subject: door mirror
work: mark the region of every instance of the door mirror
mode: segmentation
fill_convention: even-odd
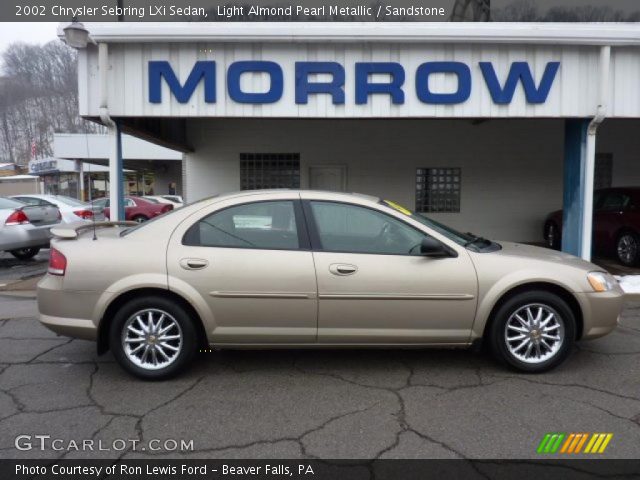
[[[422,256],[437,257],[445,257],[456,256],[452,251],[440,242],[431,237],[424,237],[421,243],[420,249],[420,253]]]

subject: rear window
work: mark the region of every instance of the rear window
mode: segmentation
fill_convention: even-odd
[[[88,205],[86,203],[71,197],[66,196],[62,195],[56,195],[55,198],[59,201],[67,205],[72,206],[84,206]]]
[[[27,204],[20,201],[13,199],[4,198],[0,197],[0,208],[3,209],[12,209],[24,207]]]

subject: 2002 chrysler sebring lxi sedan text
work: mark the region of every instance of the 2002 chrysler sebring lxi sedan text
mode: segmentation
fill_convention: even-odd
[[[185,367],[199,347],[232,348],[250,347],[467,346],[484,339],[496,357],[519,370],[541,372],[557,365],[568,355],[575,340],[600,337],[615,329],[624,297],[617,281],[597,266],[566,254],[525,245],[494,242],[458,232],[390,202],[364,196],[324,192],[279,190],[246,192],[205,199],[138,226],[96,224],[96,240],[90,224],[55,227],[48,272],[37,287],[41,322],[57,333],[97,341],[99,354],[110,348],[120,364],[128,371],[143,378],[165,378]]]

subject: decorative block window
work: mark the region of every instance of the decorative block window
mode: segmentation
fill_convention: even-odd
[[[300,153],[240,153],[240,186],[241,190],[292,188],[296,189],[300,187]]]
[[[461,169],[448,167],[436,168],[418,168],[416,176],[416,212],[460,212]]]

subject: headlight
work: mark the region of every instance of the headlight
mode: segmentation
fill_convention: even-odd
[[[605,272],[596,272],[598,271],[588,273],[587,278],[592,288],[597,292],[605,292],[613,289],[617,282],[613,276]]]

